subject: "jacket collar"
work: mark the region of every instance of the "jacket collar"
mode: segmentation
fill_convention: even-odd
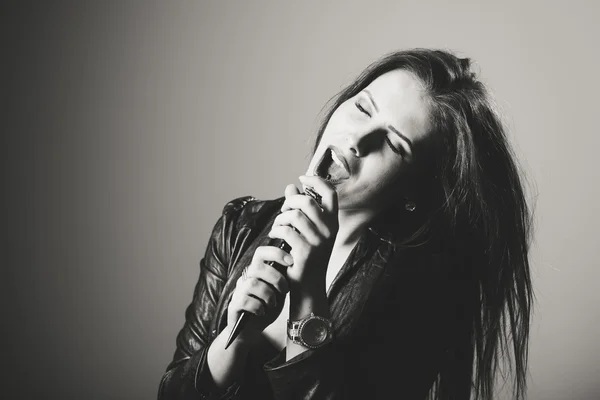
[[[409,214],[393,208],[381,214],[372,221],[369,225],[368,230],[376,236],[380,240],[393,246],[393,247],[397,247],[401,245],[402,241],[406,239],[414,227],[414,218]]]
[[[373,224],[367,228],[373,234],[381,241],[396,247],[397,243],[396,244],[396,239],[397,235],[396,235],[391,231],[385,227],[379,225]]]

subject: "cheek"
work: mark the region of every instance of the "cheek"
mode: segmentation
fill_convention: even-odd
[[[389,152],[385,148],[383,152],[372,153],[367,165],[365,165],[374,179],[378,181],[387,183],[388,182],[395,179],[400,173],[402,169],[402,158]]]
[[[394,159],[386,159],[382,158],[375,160],[377,162],[372,162],[368,169],[369,173],[365,176],[366,184],[373,192],[379,193],[386,192],[386,193],[395,191],[397,185],[399,180],[402,175],[402,161]]]
[[[333,116],[329,121],[323,133],[322,137],[322,141],[324,140],[326,141],[331,138],[335,136],[334,132],[339,131],[338,125],[337,121],[333,119]]]

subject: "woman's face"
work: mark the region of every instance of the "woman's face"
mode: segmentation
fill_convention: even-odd
[[[407,185],[401,179],[411,167],[415,167],[421,145],[430,133],[429,116],[426,95],[419,80],[409,72],[402,70],[394,70],[380,76],[355,96],[341,104],[334,112],[325,129],[318,147],[310,163],[307,173],[325,177],[329,175],[329,179],[336,187],[340,209],[368,209],[376,212],[398,201],[397,195],[403,191],[402,186]]]

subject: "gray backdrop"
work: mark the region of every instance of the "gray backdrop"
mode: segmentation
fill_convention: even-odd
[[[531,337],[530,399],[592,399],[600,394],[600,341],[597,202],[599,137],[597,126],[599,8],[594,1],[433,1],[337,1],[109,2],[40,2],[36,6],[23,3],[4,9],[2,87],[3,212],[2,273],[4,305],[2,360],[11,373],[2,377],[10,389],[20,388],[23,398],[150,399],[156,395],[159,380],[172,355],[208,236],[225,202],[241,195],[275,198],[305,170],[321,106],[366,65],[384,53],[406,47],[442,47],[473,58],[504,112],[516,150],[531,181],[530,196],[536,200],[536,238],[531,255],[537,301]]]

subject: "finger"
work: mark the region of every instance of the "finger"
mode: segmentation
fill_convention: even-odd
[[[289,266],[293,265],[293,258],[291,258],[290,254],[279,248],[274,246],[259,246],[255,251],[253,256],[252,261],[250,268],[255,265],[268,262],[276,262],[282,265]]]
[[[264,315],[266,305],[264,301],[262,301],[249,293],[248,289],[248,285],[246,281],[240,277],[238,280],[229,305],[230,308],[240,311],[247,311],[257,315]]]
[[[291,209],[280,214],[276,217],[273,225],[276,226],[285,225],[290,226],[295,229],[312,245],[318,245],[323,234],[320,230],[304,213],[301,209]],[[323,224],[320,224],[324,229],[327,227]]]
[[[325,180],[317,176],[309,176],[303,175],[298,178],[302,183],[304,187],[310,187],[320,195],[322,199],[321,207],[326,210],[337,213],[338,210],[337,205],[338,204],[337,193],[334,186]]]
[[[286,186],[285,191],[285,197],[287,197],[293,195],[300,194],[301,192],[299,188],[297,188],[294,184],[290,184]]]
[[[258,316],[262,316],[266,314],[266,307],[264,303],[258,299],[249,295],[245,295],[240,300],[240,305],[239,307],[240,311],[246,311]]]
[[[288,210],[288,211],[284,211],[279,215],[283,215],[290,210],[300,210],[306,217],[314,227],[318,233],[328,238],[331,232],[327,219],[332,217],[330,213],[324,213],[322,208],[318,205],[314,199],[309,196],[301,195],[296,195],[290,197],[285,200],[284,205]],[[303,231],[299,226],[295,226],[304,234],[305,233],[309,234],[309,231]],[[275,221],[280,221],[278,216]]]
[[[251,278],[258,279],[271,287],[272,290],[283,296],[289,291],[289,285],[286,277],[279,271],[275,268],[264,263],[259,263],[250,268],[246,279],[242,279],[242,283]]]
[[[294,185],[292,184],[290,184],[286,186],[285,191],[285,195],[286,199],[292,196],[301,194],[300,190]],[[284,211],[288,209],[283,207],[285,207],[286,206],[282,206],[282,211]]]
[[[283,250],[273,246],[260,246],[255,251],[252,262],[247,271],[247,276],[256,277],[273,286],[277,291],[283,295],[289,291],[289,288],[287,280],[285,276],[275,268],[266,264],[266,262],[274,262],[286,267],[293,265],[293,257],[288,253]]]
[[[283,225],[274,226],[269,233],[269,237],[272,238],[281,239],[288,243],[291,248],[292,248],[291,253],[294,254],[298,252],[302,252],[306,251],[308,246],[308,242],[296,231],[291,226]]]
[[[248,277],[242,284],[241,288],[242,292],[249,296],[253,297],[262,302],[263,302],[266,307],[275,307],[277,304],[277,294],[275,290],[268,284],[260,279],[256,277]]]

